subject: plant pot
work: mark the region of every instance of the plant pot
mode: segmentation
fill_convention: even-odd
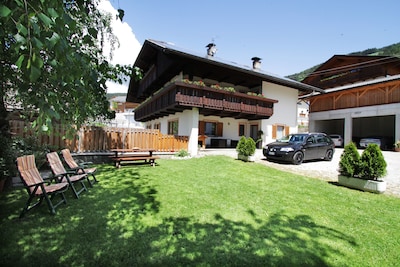
[[[386,190],[386,181],[380,180],[368,180],[340,175],[338,177],[338,183],[341,185],[351,188],[358,189],[364,191],[376,193],[384,193]]]
[[[394,149],[395,152],[400,152],[400,148],[396,147]]]
[[[238,159],[246,162],[255,162],[255,156],[253,155],[249,156],[241,155],[243,154],[238,154]]]

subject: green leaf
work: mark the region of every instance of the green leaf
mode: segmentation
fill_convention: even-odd
[[[58,63],[57,64],[57,60],[53,59],[48,62],[50,66],[55,67],[56,67]]]
[[[40,69],[43,67],[44,63],[41,57],[39,55],[34,62],[36,67],[38,67]]]
[[[21,68],[23,62],[25,58],[25,57],[22,53],[18,59],[16,63],[15,63],[18,68]]]
[[[47,10],[49,15],[53,18],[58,18],[59,16],[59,15],[54,8],[48,8]]]
[[[41,74],[41,70],[35,66],[33,65],[32,64],[30,69],[31,71],[29,77],[31,82],[35,82],[39,78]]]
[[[32,42],[35,46],[36,47],[39,49],[42,49],[44,45],[41,40],[35,37],[33,37],[32,40]]]
[[[18,23],[16,27],[17,27],[19,33],[24,34],[22,35],[26,36],[28,32],[27,28],[23,25],[24,24]]]
[[[25,44],[26,42],[26,38],[18,33],[19,34],[14,35],[14,37],[17,43],[20,43]]]
[[[0,17],[7,17],[11,14],[11,10],[7,7],[3,5],[0,5]]]
[[[98,33],[98,30],[94,28],[89,28],[89,30],[88,31],[91,36],[96,37],[97,37]]]
[[[48,38],[50,46],[49,48],[53,48],[57,43],[60,39],[60,36],[55,32],[53,32],[52,36],[49,38]]]
[[[52,24],[52,20],[47,16],[43,13],[40,13],[36,16],[38,16],[40,20],[44,23],[45,26],[50,27]]]

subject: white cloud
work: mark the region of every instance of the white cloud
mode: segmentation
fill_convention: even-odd
[[[133,65],[139,52],[141,48],[141,44],[139,42],[136,38],[133,32],[131,27],[126,22],[122,22],[118,19],[116,19],[118,12],[111,4],[108,0],[101,0],[98,6],[100,10],[103,10],[111,14],[112,21],[111,25],[114,33],[117,37],[119,41],[119,48],[117,45],[113,52],[113,56],[111,62],[114,64],[129,64]],[[111,82],[107,82],[108,93],[126,93],[128,89],[129,80],[122,85]],[[109,47],[104,47],[104,54],[108,56],[110,49]]]

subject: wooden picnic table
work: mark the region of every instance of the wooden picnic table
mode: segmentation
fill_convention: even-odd
[[[144,160],[145,162],[149,162],[151,166],[155,166],[155,160],[160,158],[157,156],[153,156],[153,152],[157,151],[154,149],[148,149],[138,148],[134,147],[136,148],[122,149],[112,149],[110,150],[116,154],[110,158],[114,161],[115,161],[115,166],[118,168],[122,167],[121,166],[121,162],[130,161],[137,161]]]

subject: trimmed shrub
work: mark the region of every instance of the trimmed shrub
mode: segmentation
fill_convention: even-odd
[[[387,165],[382,154],[380,147],[376,144],[369,144],[360,157],[355,144],[353,143],[348,143],[344,148],[344,150],[340,158],[339,167],[339,171],[340,175],[359,178],[367,180],[375,180],[386,175],[386,169]]]
[[[357,150],[357,149],[356,145],[352,142],[346,145],[345,146],[343,152],[341,155],[339,165],[339,173],[344,176],[353,177],[358,175],[359,173],[361,161],[360,163],[360,156]]]
[[[368,180],[379,180],[377,179],[386,175],[386,170],[387,164],[382,154],[380,147],[376,144],[369,144],[362,154],[361,157],[360,175],[359,173],[360,178]]]
[[[237,145],[236,150],[237,151],[239,155],[248,156],[250,156],[254,154],[256,149],[256,144],[254,140],[250,137],[246,138],[245,136],[242,136],[239,141]]]

